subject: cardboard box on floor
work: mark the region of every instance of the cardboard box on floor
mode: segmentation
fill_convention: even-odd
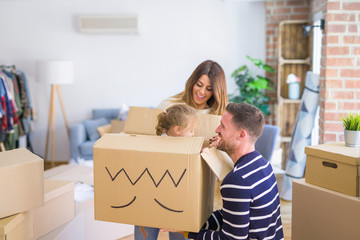
[[[210,164],[205,163],[200,155],[200,151],[204,143],[204,138],[208,139],[213,136],[220,120],[220,116],[202,114],[199,118],[199,125],[197,133],[203,134],[203,137],[165,137],[155,136],[156,115],[163,110],[158,109],[130,108],[125,126],[125,133],[131,134],[106,134],[94,144],[94,182],[95,204],[95,219],[99,220],[186,231],[199,231],[212,212],[213,208],[214,185],[215,177],[209,166],[213,167],[216,174],[222,179],[232,168],[233,164],[230,158],[219,159],[213,154],[220,154],[215,148],[203,155]]]
[[[32,210],[33,215],[34,229],[34,239],[37,239],[65,223],[71,220],[75,215],[74,188],[75,185],[74,182],[64,181],[60,180],[44,179],[44,206],[36,209]]]
[[[24,148],[20,148],[3,152],[0,152],[0,218],[5,217],[42,206],[44,202],[44,184],[43,180],[44,162],[41,158]]]
[[[28,240],[32,239],[33,235],[33,217],[31,213],[32,212],[22,212],[24,213],[19,213],[5,218],[1,218],[0,221],[0,240]]]
[[[353,196],[359,196],[359,191],[360,183],[359,185],[360,166],[360,148],[347,147],[344,143],[328,143],[319,145],[306,147],[304,152],[307,154],[307,158],[305,178],[306,182],[333,190]]]
[[[90,199],[79,202],[75,202],[75,208],[76,214],[74,218],[68,222],[58,227],[52,231],[39,238],[39,240],[73,240],[84,239],[88,240],[109,239],[120,239],[132,234],[133,234],[134,227],[131,225],[109,222],[98,221],[94,220],[94,199]],[[92,167],[77,165],[61,165],[54,168],[46,170],[44,173],[44,178],[51,179],[69,181],[87,183],[85,184],[93,185],[93,169]]]
[[[94,220],[94,200],[90,199],[82,202],[76,202],[76,215],[72,220],[41,237],[37,240],[77,240],[81,239],[88,240],[94,240],[105,239],[103,240],[117,239],[119,240],[128,236],[134,234],[134,225],[129,225],[109,222],[99,221]]]
[[[44,178],[49,179],[60,180],[85,183],[91,185],[93,185],[93,172],[91,167],[79,165],[61,165],[44,171]]]
[[[307,183],[302,179],[293,181],[292,213],[291,234],[291,239],[295,240],[316,239],[336,240],[343,239],[359,239],[360,233],[360,198],[354,197],[331,190]]]

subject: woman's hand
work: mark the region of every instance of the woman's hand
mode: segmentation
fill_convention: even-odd
[[[209,140],[210,142],[209,146],[208,146],[209,148],[213,147],[217,148],[221,140],[220,136],[218,135],[215,136]]]

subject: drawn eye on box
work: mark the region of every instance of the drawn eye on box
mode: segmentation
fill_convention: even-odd
[[[135,180],[130,177],[124,168],[122,168],[114,174],[112,174],[108,168],[109,167],[105,167],[106,170],[112,182],[114,182],[120,174],[124,174],[125,175],[127,180],[131,183],[132,186],[134,186],[146,175],[148,175],[152,181],[152,182],[157,189],[159,186],[166,177],[170,178],[174,186],[174,188],[177,188],[181,183],[183,178],[186,173],[187,169],[185,168],[180,176],[176,181],[168,169],[165,170],[163,175],[162,176],[159,181],[156,181],[147,167],[144,170]],[[153,198],[154,202],[158,204],[161,208],[165,209],[165,210],[177,213],[181,213],[184,211],[179,209],[174,209],[167,206],[163,202],[156,198]],[[124,203],[120,205],[111,205],[111,208],[119,209],[128,207],[135,203],[137,196],[133,196],[132,200],[126,203]]]

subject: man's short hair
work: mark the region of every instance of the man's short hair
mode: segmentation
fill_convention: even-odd
[[[264,124],[265,123],[264,116],[260,109],[255,106],[252,105],[247,103],[229,103],[226,108],[226,111],[233,115],[232,121],[236,128],[239,129],[245,129],[251,137],[252,136],[256,141],[261,135],[263,130]]]

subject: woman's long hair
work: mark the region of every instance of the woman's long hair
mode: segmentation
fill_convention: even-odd
[[[207,104],[211,110],[210,110],[209,114],[221,115],[223,114],[228,103],[228,99],[226,85],[226,80],[224,72],[220,65],[218,63],[211,60],[207,60],[203,62],[195,69],[186,83],[185,90],[182,92],[174,96],[176,102],[184,102],[188,105],[197,108],[196,104],[193,97],[193,87],[197,82],[201,76],[205,74],[209,77],[210,81],[213,91],[211,98],[207,102]]]

